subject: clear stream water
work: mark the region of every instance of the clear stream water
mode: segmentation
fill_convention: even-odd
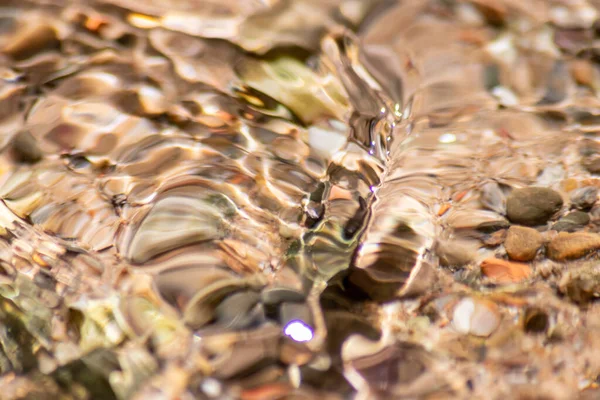
[[[506,256],[501,243],[506,227],[506,197],[515,187],[549,186],[567,198],[578,187],[597,186],[600,71],[597,67],[597,10],[593,1],[291,0],[213,1],[43,0],[0,3],[0,256],[3,315],[15,314],[31,349],[13,353],[11,336],[0,332],[0,368],[7,388],[36,391],[40,373],[52,377],[45,394],[61,393],[68,398],[220,399],[381,398],[569,398],[592,385],[600,370],[592,360],[598,347],[585,344],[597,321],[594,305],[587,309],[565,302],[555,288],[564,268],[537,257],[529,284],[492,286],[478,273],[481,259]],[[491,335],[462,334],[452,323],[451,308],[466,295],[487,303],[478,324],[495,326]],[[553,327],[566,323],[561,340],[522,334],[523,313],[535,306],[546,309]],[[91,384],[73,371],[86,367],[99,383]]]

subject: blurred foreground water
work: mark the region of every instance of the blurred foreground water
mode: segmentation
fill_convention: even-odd
[[[600,262],[600,206],[597,201],[600,184],[600,2],[579,0],[176,0],[172,1],[90,0],[3,0],[0,4],[0,383],[1,399],[528,399],[591,399],[599,397],[600,353]]]

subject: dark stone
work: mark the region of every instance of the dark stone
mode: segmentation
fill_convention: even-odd
[[[516,189],[508,196],[507,203],[507,217],[511,222],[528,226],[533,226],[545,224],[563,205],[563,201],[559,193],[549,188],[535,187]]]
[[[62,366],[56,370],[51,375],[60,386],[66,388],[71,388],[75,386],[80,386],[86,389],[89,394],[89,398],[110,400],[118,398],[111,387],[108,378],[108,371],[117,369],[119,365],[116,356],[108,350],[102,349],[97,349],[79,359]]]
[[[544,333],[548,329],[549,323],[549,318],[547,314],[542,310],[535,308],[531,308],[526,310],[524,317],[524,330],[529,333]]]
[[[590,222],[590,218],[588,214],[584,212],[580,211],[575,211],[563,217],[557,222],[553,225],[552,229],[559,231],[570,232],[574,232],[582,228]]]
[[[33,282],[39,287],[43,289],[50,290],[55,290],[56,285],[56,281],[54,279],[49,273],[44,271],[39,271],[34,277]]]
[[[14,136],[11,142],[11,148],[15,159],[19,162],[32,164],[42,160],[43,155],[37,144],[37,140],[27,131],[21,131]]]

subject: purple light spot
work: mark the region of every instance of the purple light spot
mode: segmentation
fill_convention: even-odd
[[[284,334],[290,337],[295,341],[300,342],[305,342],[310,341],[313,337],[313,331],[311,327],[306,324],[302,321],[298,320],[292,320],[285,326],[284,330]]]

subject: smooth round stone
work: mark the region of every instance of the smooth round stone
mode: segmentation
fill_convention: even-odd
[[[511,226],[508,231],[504,244],[504,246],[508,255],[512,260],[523,261],[530,261],[534,259],[537,252],[543,243],[543,237],[538,231],[532,228],[517,226]]]
[[[553,225],[552,229],[557,231],[572,232],[579,230],[590,222],[590,218],[588,214],[584,212],[580,211],[575,211],[563,217],[557,222]]]
[[[516,189],[508,196],[507,203],[507,216],[510,221],[521,225],[532,226],[545,224],[563,205],[563,201],[559,193],[549,188],[535,187]]]

